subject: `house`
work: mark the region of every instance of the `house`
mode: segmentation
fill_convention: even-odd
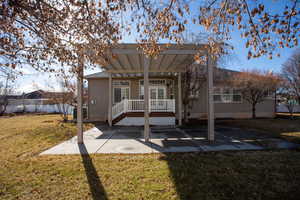
[[[168,125],[177,123],[178,125],[182,124],[183,113],[182,94],[182,74],[186,71],[186,67],[194,64],[205,69],[206,75],[206,81],[201,90],[198,94],[196,103],[194,103],[189,118],[207,118],[208,124],[208,141],[214,141],[215,135],[214,121],[216,117],[227,118],[247,118],[251,116],[250,105],[243,101],[241,96],[238,91],[216,81],[216,86],[214,87],[213,75],[216,70],[216,62],[212,54],[210,53],[211,49],[208,44],[158,44],[156,49],[160,49],[159,53],[154,57],[149,57],[145,55],[138,44],[115,44],[104,51],[97,57],[103,71],[99,73],[89,75],[85,77],[88,81],[88,119],[94,121],[107,121],[111,127],[113,124],[126,125],[143,125],[145,142],[148,142],[150,138],[150,124]],[[77,77],[77,89],[78,93],[77,98],[78,105],[77,114],[77,130],[78,144],[83,144],[83,112],[82,108],[83,86],[83,78],[84,62],[81,62]],[[274,100],[267,100],[258,106],[257,111],[257,116],[262,117],[274,117]],[[206,64],[201,64],[195,62],[195,57],[206,57]]]
[[[93,74],[85,76],[88,81],[88,119],[94,121],[108,121],[110,125],[144,125],[145,140],[149,139],[149,125],[169,125],[182,124],[182,75],[188,65],[195,64],[194,56],[200,52],[207,57],[207,64],[200,66],[206,69],[207,78],[203,86],[197,94],[196,99],[190,112],[189,117],[199,119],[204,118],[208,118],[208,140],[214,140],[214,118],[251,118],[251,105],[244,101],[238,90],[229,87],[222,81],[215,80],[215,85],[214,87],[213,74],[214,70],[218,74],[224,74],[224,77],[230,78],[230,74],[236,72],[229,70],[221,70],[217,69],[206,45],[195,45],[191,44],[181,45],[160,45],[164,50],[155,58],[146,57],[136,44],[121,44],[116,47],[111,48],[106,55],[107,65],[102,66],[103,72]],[[273,117],[275,108],[273,99],[268,99],[257,106],[257,117]]]
[[[112,118],[112,123],[116,125],[144,125],[143,106],[144,93],[143,78],[141,73],[135,74],[117,74],[112,76]],[[175,125],[178,118],[177,113],[178,108],[176,103],[178,100],[178,89],[177,74],[161,73],[149,73],[150,107],[150,125]],[[238,90],[232,88],[225,83],[224,79],[230,79],[231,75],[238,72],[230,70],[215,68],[214,91],[213,95],[215,111],[215,118],[252,118],[251,105],[244,100]],[[85,77],[88,81],[88,119],[92,121],[108,121],[108,106],[109,74],[105,71],[97,73],[91,74]],[[188,117],[194,119],[203,119],[207,118],[207,101],[206,84],[204,83],[197,94],[193,95],[193,99],[192,108],[190,108]],[[271,98],[266,98],[264,102],[257,105],[257,117],[268,117],[270,118],[275,116],[274,105],[275,101]]]

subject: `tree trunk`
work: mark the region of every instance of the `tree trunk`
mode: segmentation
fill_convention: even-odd
[[[252,118],[255,119],[256,119],[256,104],[252,104]]]

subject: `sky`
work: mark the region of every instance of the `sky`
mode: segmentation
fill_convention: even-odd
[[[274,56],[275,57],[271,60],[264,56],[257,58],[247,59],[247,55],[248,51],[245,47],[245,39],[240,37],[239,31],[233,29],[232,34],[232,38],[228,43],[234,47],[232,53],[227,61],[224,65],[225,68],[238,71],[252,69],[261,69],[278,73],[280,73],[282,65],[292,54],[295,49],[284,48],[277,51],[282,55],[279,58]],[[17,91],[20,93],[25,92],[30,92],[39,89],[48,90],[52,88],[59,90],[56,78],[47,74],[40,72],[35,71],[29,67],[24,66],[22,70],[24,75],[18,78],[16,82]],[[266,5],[266,9],[272,9],[272,11],[277,11],[282,9],[282,5],[287,1],[281,0],[269,0]],[[134,43],[135,41],[134,35],[128,36],[125,31],[122,43],[123,42],[128,43]],[[93,70],[86,70],[84,74],[88,74],[95,73],[101,71],[100,67]],[[187,27],[192,32],[197,32],[196,27]]]

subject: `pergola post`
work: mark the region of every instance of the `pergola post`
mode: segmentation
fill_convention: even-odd
[[[214,129],[214,109],[213,90],[213,69],[212,58],[210,52],[208,52],[207,55],[207,96],[208,120],[208,140],[210,141],[214,141],[214,134],[215,136]]]
[[[149,138],[150,134],[149,115],[149,79],[149,68],[150,60],[145,55],[144,62],[144,138],[146,142],[148,142],[150,137]]]
[[[79,66],[77,73],[77,140],[78,144],[82,144],[83,142],[83,105],[82,106],[83,102],[83,67],[84,69],[83,63],[80,63]]]
[[[108,105],[108,120],[109,126],[112,126],[112,73],[109,73],[109,90],[108,94],[109,92],[108,97],[109,97],[108,102],[109,100]]]
[[[181,126],[182,124],[182,87],[181,85],[182,81],[181,77],[182,75],[180,71],[178,74],[178,125]]]

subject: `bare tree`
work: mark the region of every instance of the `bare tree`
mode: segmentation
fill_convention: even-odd
[[[184,114],[184,120],[187,124],[190,111],[193,107],[193,103],[199,98],[200,92],[204,82],[206,81],[205,71],[205,67],[203,66],[200,67],[198,64],[192,64],[187,67],[185,72],[183,74],[183,80],[182,84],[183,96],[182,95],[183,101],[182,99]]]
[[[6,111],[7,106],[9,102],[9,95],[12,95],[15,91],[15,81],[16,75],[12,69],[2,67],[4,68],[0,68],[0,116],[4,114]]]
[[[134,34],[145,54],[154,57],[164,49],[156,44],[163,40],[178,43],[183,43],[182,35],[187,29],[200,30],[206,30],[210,33],[206,42],[211,47],[214,54],[223,48],[217,44],[230,40],[233,30],[239,29],[248,49],[248,58],[258,57],[267,54],[271,59],[278,48],[288,48],[298,46],[299,24],[299,0],[276,1],[270,5],[264,1],[240,0],[201,0],[197,1],[187,0],[168,0],[157,3],[157,0],[143,0],[121,1],[112,0],[102,1],[95,0],[83,1],[66,0],[62,1],[48,1],[28,0],[20,1],[2,0],[0,10],[0,63],[14,68],[25,63],[30,63],[34,68],[54,72],[56,64],[69,64],[60,66],[64,68],[71,65],[75,73],[79,62],[88,62],[94,64],[100,64],[106,61],[104,52],[113,44],[117,44],[125,34]],[[278,4],[283,9],[273,8],[273,4]]]
[[[298,105],[297,101],[297,97],[294,93],[293,90],[294,89],[290,87],[290,83],[286,81],[284,81],[280,88],[279,94],[281,98],[281,100],[284,105],[288,110],[290,114],[291,119],[293,119],[293,115],[295,106]]]
[[[239,89],[242,95],[243,99],[247,101],[252,107],[252,118],[256,118],[256,108],[257,104],[262,102],[264,101],[266,97],[270,95],[270,93],[274,93],[280,81],[279,77],[270,72],[265,72],[257,70],[253,70],[249,71],[245,71],[237,74],[233,76],[231,83],[235,88]]]
[[[295,96],[297,99],[298,103],[300,103],[300,49],[297,49],[291,57],[283,64],[282,71],[282,76],[285,81],[286,85],[289,89],[288,92],[289,90],[291,96]]]
[[[75,92],[76,86],[74,82],[72,80],[70,75],[68,75],[64,72],[63,72],[57,77],[57,81],[59,86],[59,92],[53,92],[49,93],[48,97],[56,106],[64,122],[68,121],[68,117],[71,106],[75,106]],[[52,89],[54,90],[53,86]]]

